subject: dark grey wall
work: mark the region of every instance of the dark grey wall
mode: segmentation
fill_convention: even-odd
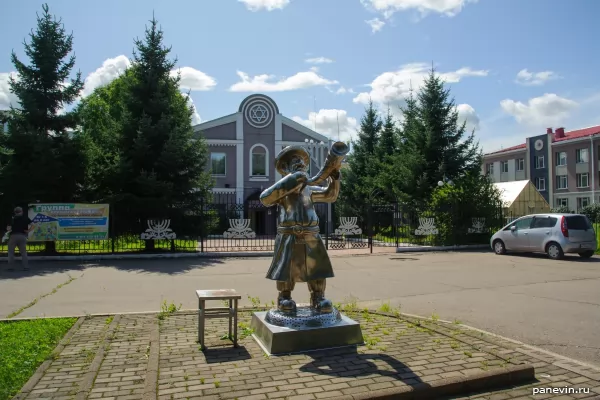
[[[529,162],[530,178],[531,182],[535,184],[535,179],[538,177],[545,178],[546,184],[546,191],[540,192],[545,199],[551,204],[549,197],[550,184],[551,185],[555,184],[550,179],[548,166],[554,160],[548,159],[548,151],[550,135],[546,134],[528,138],[530,155]],[[544,156],[544,168],[536,169],[535,164],[535,156]],[[544,144],[542,149],[538,152],[535,148],[535,143],[538,139],[542,140]]]

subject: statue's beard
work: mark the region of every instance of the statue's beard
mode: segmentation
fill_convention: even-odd
[[[292,172],[296,172],[305,171],[305,165],[302,163],[294,163],[293,165],[292,163],[291,170]]]

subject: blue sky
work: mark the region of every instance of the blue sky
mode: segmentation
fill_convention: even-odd
[[[62,18],[67,31],[73,31],[76,66],[86,78],[86,94],[115,78],[125,67],[132,54],[134,37],[143,37],[145,27],[154,12],[182,72],[184,91],[189,89],[199,118],[204,121],[235,112],[241,100],[251,93],[265,93],[276,101],[282,114],[307,125],[334,138],[338,137],[338,123],[343,140],[354,134],[369,97],[384,111],[389,107],[395,113],[410,84],[417,86],[432,63],[448,81],[462,117],[474,128],[482,146],[487,151],[522,143],[525,137],[543,133],[546,127],[565,127],[567,131],[600,124],[600,83],[596,76],[600,58],[593,32],[600,9],[600,2],[593,0],[232,0],[173,1],[107,0],[101,2],[49,0],[50,12]],[[14,69],[10,62],[11,49],[23,58],[23,40],[35,25],[35,13],[41,11],[42,1],[6,1],[0,31],[0,110],[15,100],[8,92],[7,77]]]

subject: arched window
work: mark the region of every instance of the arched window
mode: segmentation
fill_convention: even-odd
[[[268,176],[268,149],[264,145],[260,144],[255,144],[250,150],[250,175],[253,177],[264,177]]]

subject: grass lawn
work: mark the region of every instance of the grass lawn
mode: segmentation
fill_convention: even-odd
[[[0,400],[11,399],[21,388],[33,374],[42,362],[49,357],[51,353],[59,342],[76,321],[76,318],[58,318],[56,319],[42,319],[0,322]]]

